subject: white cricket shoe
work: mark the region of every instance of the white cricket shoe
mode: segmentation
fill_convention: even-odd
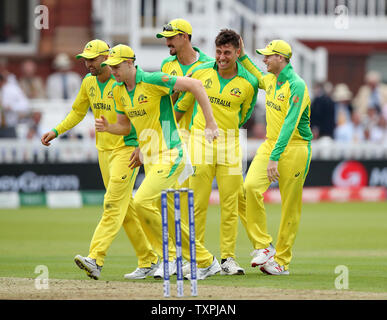
[[[221,270],[220,264],[219,263],[215,256],[214,259],[212,263],[209,267],[203,268],[197,268],[197,280],[203,280],[207,278],[220,272]],[[187,274],[184,278],[184,279],[189,280],[191,280],[191,274]]]
[[[220,274],[223,275],[243,275],[245,274],[245,270],[239,266],[239,264],[231,257],[229,257],[220,265],[222,270],[221,270]]]
[[[88,257],[84,257],[79,255],[76,255],[74,259],[75,262],[80,269],[85,270],[86,274],[91,278],[95,280],[99,279],[102,267],[96,264],[96,260]]]
[[[289,275],[289,271],[284,269],[284,266],[280,266],[274,259],[272,256],[266,263],[260,267],[260,270],[264,273],[268,274],[269,275]]]
[[[160,279],[164,278],[164,265],[163,261],[161,261],[158,266],[158,267],[153,276],[154,276],[155,279]],[[177,267],[176,264],[176,259],[172,261],[169,261],[168,265],[169,269],[169,275],[171,276],[175,274],[176,274]]]
[[[276,251],[272,244],[270,244],[270,246],[266,248],[262,249],[257,249],[252,252],[251,255],[253,258],[251,261],[251,266],[254,267],[259,266],[264,264],[271,258],[275,255]]]
[[[129,280],[136,279],[145,279],[146,277],[153,276],[158,268],[159,264],[159,263],[156,264],[152,263],[150,267],[138,268],[137,268],[131,273],[126,274],[125,273],[124,278]]]
[[[186,275],[191,273],[191,265],[189,261],[184,261],[183,268],[183,276],[187,276]]]

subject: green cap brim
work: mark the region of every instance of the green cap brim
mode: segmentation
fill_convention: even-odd
[[[275,54],[275,52],[264,49],[256,49],[256,52],[261,55],[271,55]]]
[[[174,36],[182,32],[174,31],[165,31],[160,33],[159,32],[156,36],[157,38],[161,38],[166,37],[166,38]]]

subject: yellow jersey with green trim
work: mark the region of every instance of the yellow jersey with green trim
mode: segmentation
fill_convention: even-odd
[[[288,144],[306,143],[312,140],[313,136],[310,126],[310,108],[311,102],[305,81],[296,73],[290,63],[281,71],[277,79],[275,75],[271,73],[263,73],[250,59],[247,55],[240,58],[241,63],[258,79],[260,88],[266,91],[266,99],[265,106],[266,112],[267,132],[266,139],[276,142],[269,159],[277,162]]]
[[[104,83],[99,82],[96,76],[92,76],[89,72],[84,78],[77,96],[72,106],[72,109],[63,121],[53,129],[58,136],[73,128],[84,119],[90,106],[95,118],[100,118],[102,114],[110,123],[116,122],[117,116],[114,107],[114,100],[112,90],[113,86],[116,82],[113,76],[112,76]],[[112,150],[127,145],[134,146],[138,146],[136,134],[134,130],[131,130],[130,134],[126,136],[121,136],[115,135],[105,132],[96,132],[96,148],[101,151]]]
[[[213,113],[220,132],[223,130],[226,134],[229,129],[235,129],[235,136],[239,137],[239,129],[250,117],[256,102],[257,97],[258,83],[257,79],[251,74],[237,61],[237,75],[230,79],[224,79],[218,74],[216,62],[207,62],[194,69],[192,77],[201,81],[206,91],[211,104]],[[175,111],[184,112],[195,102],[191,130],[194,129],[204,130],[206,122],[201,108],[197,106],[194,96],[189,92],[184,92],[175,105]]]
[[[176,55],[171,56],[163,60],[161,67],[161,71],[169,74],[175,76],[184,76],[190,73],[198,66],[202,64],[207,62],[214,61],[214,58],[211,57],[202,52],[199,48],[193,47],[199,56],[197,61],[189,65],[182,65],[178,60]],[[179,128],[189,131],[193,112],[193,108],[191,108],[186,111],[182,117],[179,122]],[[180,93],[179,96],[180,97],[182,93]]]
[[[116,112],[126,115],[129,119],[137,134],[139,145],[144,157],[151,157],[158,156],[172,149],[181,147],[181,140],[173,110],[171,96],[176,81],[176,77],[160,72],[149,73],[143,71],[140,67],[136,66],[136,84],[132,91],[128,91],[124,82],[116,83],[113,87],[113,93],[115,104]]]

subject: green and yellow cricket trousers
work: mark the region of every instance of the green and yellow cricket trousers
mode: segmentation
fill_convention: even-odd
[[[311,145],[309,141],[298,141],[288,144],[281,156],[278,163],[279,179],[279,187],[281,198],[281,218],[276,245],[276,254],[274,258],[279,265],[284,266],[286,271],[292,258],[292,247],[294,243],[298,229],[301,215],[303,186],[308,172],[311,158]],[[260,249],[268,247],[273,240],[267,230],[266,212],[264,206],[264,193],[268,188],[270,184],[267,175],[267,167],[270,155],[275,145],[275,141],[266,140],[258,149],[254,158],[249,168],[244,185],[246,193],[246,203],[247,225],[255,241],[260,244],[256,249]]]
[[[104,210],[100,221],[95,230],[90,246],[88,257],[95,259],[97,264],[102,266],[109,247],[116,236],[122,225],[137,255],[139,268],[150,267],[152,263],[157,263],[158,257],[156,253],[153,249],[145,234],[134,208],[132,193],[139,168],[133,170],[128,167],[130,154],[134,151],[135,147],[129,146],[125,146],[112,150],[102,151],[98,150],[98,157],[100,169],[106,190],[104,198]]]
[[[180,146],[169,150],[166,155],[161,155],[162,161],[155,161],[155,164],[146,163],[146,174],[145,178],[138,189],[134,197],[134,206],[142,224],[144,230],[151,242],[155,251],[162,257],[162,226],[160,206],[160,197],[163,190],[174,187],[177,182],[179,177],[185,168],[187,155]],[[203,246],[196,240],[196,252],[197,264],[200,269],[208,266],[213,262],[213,255]],[[189,261],[190,256],[189,245],[189,230],[187,225],[182,219],[181,224],[182,256]],[[168,209],[168,217],[169,225],[174,225],[174,212]]]

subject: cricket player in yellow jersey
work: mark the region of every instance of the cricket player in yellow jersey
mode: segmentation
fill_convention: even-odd
[[[113,88],[113,94],[116,105],[117,117],[117,122],[111,123],[105,118],[96,119],[96,129],[101,132],[106,131],[114,134],[123,135],[129,133],[131,128],[136,130],[141,152],[144,157],[144,163],[146,175],[134,198],[134,205],[146,233],[151,234],[160,242],[155,250],[161,255],[162,250],[161,213],[155,202],[159,200],[161,191],[174,186],[176,182],[182,183],[192,172],[192,167],[186,170],[187,155],[182,148],[182,140],[177,127],[170,95],[176,90],[184,91],[189,90],[202,105],[205,122],[207,140],[211,142],[218,134],[218,129],[205,91],[200,81],[185,77],[176,77],[161,72],[149,73],[142,71],[138,66],[134,66],[135,56],[133,50],[125,45],[118,45],[110,50],[109,57],[103,64],[109,65],[118,83]],[[197,241],[196,242],[198,269],[198,279],[204,279],[219,272],[220,268],[218,260]],[[182,246],[189,246],[188,226],[182,221],[181,227],[182,233]],[[171,220],[172,212],[169,217]]]
[[[163,31],[157,34],[158,39],[164,37],[167,45],[169,47],[171,56],[163,60],[161,67],[161,71],[175,76],[185,76],[191,74],[194,68],[206,62],[214,61],[214,58],[210,57],[204,53],[197,47],[193,47],[191,43],[192,31],[192,27],[190,23],[183,19],[175,19],[163,26]],[[187,144],[189,135],[189,127],[191,123],[193,108],[185,112],[179,122],[179,127],[184,140]],[[173,103],[176,102],[181,93],[176,92],[172,97]]]
[[[238,218],[238,188],[242,185],[243,181],[239,143],[239,128],[249,119],[256,102],[258,85],[257,79],[246,70],[237,60],[240,52],[239,45],[239,35],[232,30],[224,29],[218,35],[215,40],[216,48],[216,61],[203,64],[193,70],[192,78],[202,81],[210,101],[215,118],[220,130],[220,136],[214,144],[208,159],[208,150],[202,138],[201,132],[204,128],[204,120],[202,112],[195,106],[192,123],[190,145],[192,163],[196,169],[189,182],[190,186],[195,192],[195,218],[197,239],[204,243],[204,237],[208,204],[212,188],[212,180],[216,177],[219,190],[221,210],[221,221],[220,242],[222,275],[245,274],[244,269],[239,266],[235,259],[235,249],[237,236]],[[175,105],[176,117],[179,118],[195,102],[192,94],[185,92]]]
[[[215,60],[208,56],[197,47],[193,47],[191,42],[192,34],[192,27],[190,23],[183,19],[173,19],[167,24],[163,26],[163,31],[156,35],[157,38],[165,38],[165,42],[170,51],[170,56],[162,61],[161,68],[162,72],[175,76],[189,76],[194,68],[206,62]],[[184,113],[178,124],[180,133],[185,144],[188,145],[190,132],[190,125],[192,116],[193,108]],[[184,204],[181,208],[181,219],[188,224],[188,208]],[[186,179],[181,186],[178,182],[174,187],[176,189],[185,188],[189,188],[189,179]],[[185,261],[183,268],[184,276],[190,272],[190,264]],[[181,92],[175,92],[172,96],[173,105],[177,100],[180,95],[181,97]],[[168,210],[173,210],[173,201],[168,201]],[[184,202],[188,194],[182,193],[182,201]],[[170,234],[173,235],[173,224],[170,224]],[[189,250],[189,248],[183,248],[183,250]],[[173,197],[170,193],[169,197]]]
[[[288,275],[290,262],[292,257],[292,250],[299,224],[301,215],[303,185],[308,172],[311,158],[311,141],[313,136],[310,127],[310,100],[307,87],[303,79],[294,71],[290,61],[292,54],[291,46],[283,40],[273,40],[263,49],[256,50],[259,54],[264,55],[263,61],[266,65],[268,73],[264,73],[254,65],[247,55],[241,55],[240,62],[253,74],[257,77],[260,88],[266,91],[266,111],[267,133],[266,140],[259,148],[249,168],[245,181],[247,204],[247,223],[257,227],[254,231],[255,238],[261,245],[260,249],[255,251],[251,263],[253,267],[259,266],[262,272],[273,275]],[[270,183],[278,180],[281,197],[281,219],[275,248],[272,244],[272,237],[268,234],[263,194],[268,188]],[[240,45],[243,49],[243,41]]]
[[[197,48],[192,46],[191,42],[192,34],[192,27],[190,23],[183,19],[175,19],[163,26],[163,31],[157,34],[157,38],[164,37],[167,45],[170,50],[170,57],[163,60],[161,67],[161,71],[172,75],[183,76],[190,75],[194,68],[206,62],[215,61],[214,58],[210,57]],[[178,125],[184,141],[188,146],[191,127],[191,122],[194,109],[194,105],[180,115]],[[249,234],[246,222],[246,203],[245,194],[243,186],[243,177],[238,194],[238,212],[242,223],[248,234]],[[177,92],[172,95],[172,101],[175,103],[182,93]],[[182,212],[182,219],[186,219],[188,215],[186,212],[187,209],[184,205],[181,210]],[[174,187],[179,188],[189,187],[189,180],[186,180],[183,184]],[[204,232],[198,239],[204,246]],[[190,269],[190,264],[185,264],[183,270],[185,272]],[[253,246],[256,245],[250,236]]]
[[[133,206],[132,192],[138,169],[132,169],[128,167],[129,156],[138,144],[134,129],[124,137],[102,132],[96,132],[96,146],[98,150],[98,160],[106,191],[104,199],[104,212],[91,241],[88,257],[76,256],[75,261],[80,268],[85,270],[88,276],[95,279],[99,278],[107,251],[121,226],[123,226],[136,252],[138,259],[138,268],[127,277],[138,279],[153,275],[157,268],[158,256],[153,250],[144,233]],[[83,80],[80,90],[70,112],[64,120],[56,127],[42,136],[42,143],[48,147],[53,139],[74,127],[84,118],[89,108],[91,108],[95,118],[103,116],[111,122],[116,122],[116,113],[114,109],[114,101],[112,93],[112,87],[115,81],[108,67],[102,68],[100,64],[108,58],[109,47],[104,41],[96,39],[87,43],[83,52],[76,57],[83,58],[86,66],[90,72]]]

